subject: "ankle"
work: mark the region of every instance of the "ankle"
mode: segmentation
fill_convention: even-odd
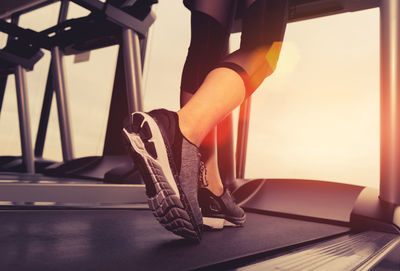
[[[209,185],[205,187],[203,188],[205,188],[212,192],[215,196],[219,197],[220,196],[224,193],[224,189],[223,186],[217,185]]]
[[[201,141],[198,137],[196,131],[192,126],[193,121],[189,121],[181,114],[181,110],[177,112],[178,116],[179,128],[183,136],[190,142],[198,147],[200,146],[201,142]]]

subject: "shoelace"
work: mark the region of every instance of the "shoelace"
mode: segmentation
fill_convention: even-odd
[[[200,161],[199,176],[199,180],[200,184],[204,187],[206,187],[208,186],[207,173],[207,169],[204,162],[202,161]]]

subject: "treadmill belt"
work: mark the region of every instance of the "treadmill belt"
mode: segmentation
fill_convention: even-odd
[[[165,230],[155,219],[149,210],[36,210],[32,211],[20,210],[0,211],[0,270],[138,270],[186,270],[209,266],[215,264],[304,242],[340,233],[347,232],[349,228],[338,226],[251,213],[247,213],[247,222],[243,228],[226,228],[221,231],[204,232],[202,243],[196,244],[183,239]]]

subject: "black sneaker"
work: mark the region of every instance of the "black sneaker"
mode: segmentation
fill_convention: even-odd
[[[246,219],[246,215],[242,208],[237,205],[234,201],[229,191],[225,189],[223,194],[219,197],[215,195],[209,190],[205,188],[199,188],[198,198],[203,217],[203,224],[207,227],[213,229],[221,229],[225,226],[230,226],[235,227],[242,226]]]
[[[202,217],[197,198],[200,158],[200,154],[197,147],[184,138],[179,129],[178,115],[174,112],[161,109],[146,113],[136,112],[131,115],[123,131],[124,137],[129,147],[131,156],[141,172],[146,186],[146,191],[149,205],[158,221],[168,230],[183,237],[200,241],[202,232]]]

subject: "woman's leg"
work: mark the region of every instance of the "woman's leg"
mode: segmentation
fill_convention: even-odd
[[[206,136],[202,142],[200,146],[200,152],[202,155],[202,160],[205,164],[207,171],[207,176],[205,176],[204,184],[201,186],[206,186],[209,190],[213,192],[214,195],[219,196],[223,194],[224,189],[222,181],[220,175],[218,166],[217,145],[217,128],[213,128]],[[193,94],[185,93],[185,92],[181,94],[181,99],[185,102],[181,103],[184,105],[192,98]]]
[[[222,58],[226,53],[229,40],[230,30],[222,24],[210,16],[200,12],[193,11],[191,17],[191,42],[187,58],[183,70],[181,86],[181,106],[184,106],[193,96],[203,82],[206,76],[212,69]],[[206,166],[207,170],[207,175],[208,189],[218,196],[223,195],[223,186],[219,172],[218,165],[216,139],[216,127],[207,134],[200,146],[200,151],[202,155],[202,159]]]
[[[230,69],[221,67],[213,70],[209,73],[201,86],[198,90],[185,106],[178,111],[180,129],[187,139],[197,146],[199,146],[207,134],[228,114],[235,108],[242,103],[245,97],[245,85],[240,75],[236,72]]]
[[[272,73],[275,69],[278,59],[286,25],[287,15],[287,0],[257,0],[247,9],[243,22],[241,45],[240,49],[226,57],[220,64],[207,75],[204,81],[191,100],[178,112],[180,128],[184,136],[197,146],[199,146],[207,134],[228,114],[235,108],[242,103],[245,97],[251,95],[254,90],[261,84],[264,79]]]
[[[155,110],[147,113],[137,112],[132,114],[123,131],[134,162],[138,165],[146,185],[146,192],[149,199],[149,204],[158,221],[167,229],[178,235],[195,240],[200,241],[203,225],[203,218],[221,218],[236,225],[242,225],[246,217],[242,209],[236,206],[228,192],[224,193],[219,197],[211,194],[207,189],[198,189],[198,182],[202,175],[202,168],[199,150],[195,145],[199,146],[211,129],[255,90],[262,81],[266,77],[274,70],[283,36],[287,13],[286,0],[257,0],[247,11],[244,21],[241,48],[232,54],[210,71],[195,94],[182,108],[178,113],[165,110]],[[256,37],[245,33],[257,33]],[[221,206],[217,211],[213,206]]]

